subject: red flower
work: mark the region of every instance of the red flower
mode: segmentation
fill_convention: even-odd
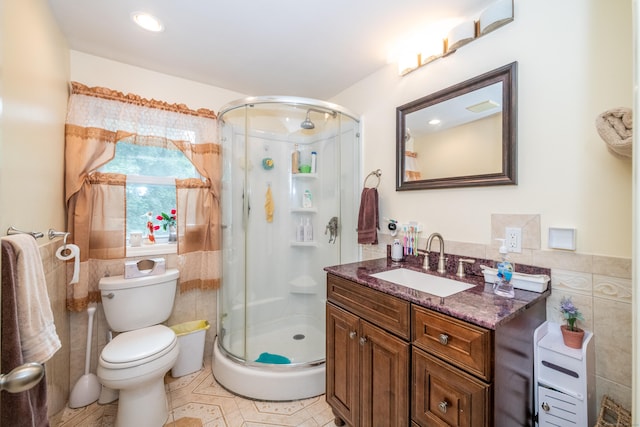
[[[172,209],[171,212],[172,215],[175,215],[177,213],[176,209]]]
[[[154,230],[159,230],[160,226],[158,225],[156,225],[152,228],[154,228]]]
[[[158,220],[163,220],[163,217],[160,215],[159,215],[155,218]]]

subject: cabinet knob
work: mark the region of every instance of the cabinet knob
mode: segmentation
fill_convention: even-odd
[[[357,332],[355,331],[351,331],[349,334],[349,338],[352,339],[353,339],[357,336]]]
[[[439,409],[442,413],[446,413],[447,411],[448,406],[448,402],[444,401],[441,401],[438,405]]]
[[[542,409],[546,412],[549,412],[551,408],[550,407],[548,403],[547,402],[543,402],[541,405]]]
[[[443,345],[447,345],[448,343],[449,336],[448,335],[443,333],[444,334],[440,334],[439,338],[439,342]]]
[[[360,345],[365,345],[366,341],[367,343],[367,338],[365,337],[361,337],[359,340]]]

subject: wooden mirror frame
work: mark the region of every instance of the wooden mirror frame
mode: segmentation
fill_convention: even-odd
[[[507,65],[400,106],[396,110],[396,187],[397,191],[497,185],[517,185],[517,86],[516,81],[517,61]],[[502,172],[478,175],[457,176],[420,180],[405,180],[405,158],[406,116],[411,113],[482,88],[502,81]]]

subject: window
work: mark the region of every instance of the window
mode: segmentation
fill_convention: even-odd
[[[127,174],[126,203],[126,236],[135,231],[141,231],[146,236],[147,211],[153,213],[154,224],[159,224],[155,217],[162,212],[169,213],[171,209],[176,209],[176,194],[175,179],[195,178],[202,178],[193,165],[182,152],[177,149],[135,144],[126,142],[119,142],[116,146],[115,158],[101,168],[99,172]],[[161,241],[167,238],[168,232],[160,228],[154,235]]]

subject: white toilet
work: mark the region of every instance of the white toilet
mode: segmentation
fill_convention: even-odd
[[[122,276],[105,277],[98,282],[107,323],[113,332],[122,332],[106,345],[100,355],[97,371],[97,375],[101,383],[106,387],[119,390],[119,399],[117,415],[115,423],[115,427],[156,427],[164,425],[168,417],[169,411],[165,390],[164,376],[176,363],[179,351],[178,340],[172,329],[160,324],[169,318],[173,308],[177,281],[180,273],[175,269],[170,269],[162,274],[126,279]]]

